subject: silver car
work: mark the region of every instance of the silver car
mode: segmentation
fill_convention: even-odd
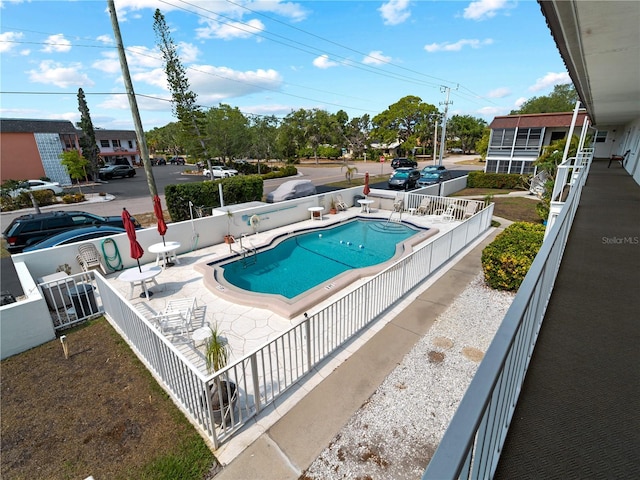
[[[282,184],[275,190],[266,195],[266,200],[268,203],[272,203],[307,196],[316,194],[316,186],[309,180],[291,180]]]

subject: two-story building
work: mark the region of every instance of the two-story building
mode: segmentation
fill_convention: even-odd
[[[66,168],[61,163],[60,154],[68,150],[80,150],[79,141],[83,134],[82,130],[76,128],[71,121],[62,120],[18,119],[0,119],[0,181],[48,178],[63,185],[68,185],[72,183]],[[95,134],[101,157],[105,163],[114,163],[121,158],[131,165],[141,165],[141,159],[135,131],[96,129]]]

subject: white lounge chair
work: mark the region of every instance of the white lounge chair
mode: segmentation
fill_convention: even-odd
[[[104,275],[108,274],[107,269],[102,260],[102,257],[94,244],[90,243],[82,244],[78,247],[78,254],[76,258],[83,271],[87,272],[92,269],[100,269]]]
[[[434,215],[439,216],[442,222],[450,222],[455,220],[456,208],[454,204],[450,204],[446,209],[435,210]]]
[[[153,316],[149,318],[160,330],[164,335],[173,331],[178,331],[183,335],[193,329],[193,320],[196,308],[198,308],[196,300],[193,296],[188,298],[174,299],[169,301],[162,313]]]
[[[337,209],[337,210],[341,210],[346,211],[348,208],[347,204],[344,201],[341,195],[342,194],[337,194],[336,197],[335,205]]]
[[[418,215],[425,215],[429,212],[431,201],[432,200],[428,197],[424,197],[421,202],[416,211],[417,216]]]

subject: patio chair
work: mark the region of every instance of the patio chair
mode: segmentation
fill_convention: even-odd
[[[150,318],[151,321],[157,325],[164,335],[173,331],[178,331],[184,335],[193,328],[193,319],[196,309],[198,308],[196,300],[193,296],[188,298],[170,300],[167,304],[163,312]]]
[[[421,201],[416,211],[417,216],[418,215],[425,215],[429,212],[430,208],[431,200],[429,197],[424,197]]]
[[[456,209],[455,204],[451,204],[445,209],[436,210],[433,214],[441,218],[441,222],[450,222],[455,220],[456,213]]]
[[[477,212],[479,208],[479,204],[470,201],[466,204],[462,213],[462,219],[464,220],[473,216]]]
[[[78,248],[78,254],[76,258],[83,271],[87,272],[92,269],[100,269],[104,275],[108,274],[107,269],[102,260],[102,257],[93,243],[88,243],[86,244],[81,244]]]
[[[346,211],[348,208],[347,204],[344,201],[341,195],[342,194],[337,194],[335,204],[337,209],[340,210]]]
[[[615,161],[621,162],[620,163],[623,168],[625,163],[626,159],[630,152],[630,150],[628,150],[622,155],[611,155],[610,160],[607,167],[608,168],[610,167],[612,162]]]

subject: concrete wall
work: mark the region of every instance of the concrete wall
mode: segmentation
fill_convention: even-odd
[[[16,263],[15,267],[27,299],[0,307],[0,358],[3,359],[55,339],[55,333],[51,317],[45,300],[24,263]]]

